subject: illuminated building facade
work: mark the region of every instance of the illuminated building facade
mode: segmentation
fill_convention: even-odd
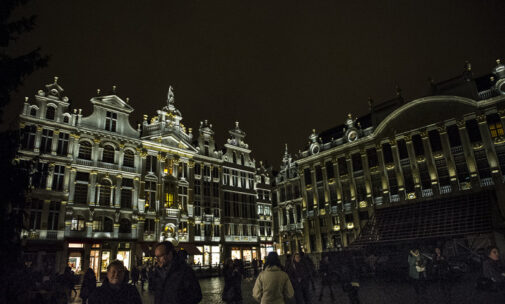
[[[359,118],[348,115],[344,124],[317,134],[314,130],[310,136],[308,146],[292,161],[286,153],[273,191],[279,204],[276,208],[279,224],[278,249],[282,254],[302,250],[316,254],[349,246],[362,246],[435,239],[459,243],[466,247],[483,248],[494,242],[504,250],[505,242],[502,232],[505,225],[505,137],[503,127],[505,123],[505,66],[499,62],[490,75],[474,78],[469,63],[461,75],[447,81],[431,84],[432,94],[406,103],[398,90],[396,97],[378,105],[370,100],[370,112]],[[287,168],[293,168],[293,174],[287,175]],[[298,184],[301,190],[299,194],[294,193]]]
[[[243,258],[259,256],[258,221],[256,211],[256,164],[250,155],[251,151],[243,141],[245,134],[236,124],[223,151],[216,149],[211,125],[206,122],[200,124],[198,139],[193,138],[192,129],[181,124],[182,114],[176,109],[173,91],[169,89],[166,105],[150,118],[145,114],[143,122],[134,128],[129,124],[129,116],[133,111],[128,99],[124,100],[117,96],[114,87],[110,94],[102,94],[98,89],[97,96],[92,98],[93,113],[86,117],[79,108],[71,110],[69,100],[55,78],[54,82],[38,92],[33,100],[26,99],[20,116],[21,142],[17,157],[21,165],[30,170],[30,188],[27,198],[27,221],[23,233],[25,258],[39,267],[54,265],[59,272],[68,262],[76,271],[92,267],[96,273],[104,272],[108,263],[115,258],[125,261],[126,267],[152,261],[153,244],[168,239],[189,252],[191,262],[205,266],[220,263],[238,247]],[[269,183],[260,183],[263,190]]]

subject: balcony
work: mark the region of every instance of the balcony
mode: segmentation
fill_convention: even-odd
[[[119,168],[119,166],[117,164],[109,163],[98,161],[97,163],[99,167],[111,170],[118,170]]]
[[[179,209],[175,209],[167,208],[168,209],[164,209],[166,210],[166,214],[164,214],[168,217],[178,217],[180,212],[180,210]]]
[[[482,178],[480,181],[481,187],[486,187],[495,185],[494,184],[494,182],[492,178],[490,177],[486,178]]]
[[[443,194],[447,194],[452,192],[452,189],[450,185],[445,185],[447,186],[441,186],[440,189],[440,193]]]
[[[433,196],[433,191],[430,187],[429,189],[422,189],[421,191],[422,197],[429,197]]]
[[[92,160],[88,160],[77,158],[76,161],[77,164],[87,166],[94,166],[94,162]]]
[[[64,239],[65,231],[63,230],[33,230],[29,231],[25,231],[21,234],[29,239],[36,240],[62,240]]]
[[[338,213],[338,206],[331,206],[331,213],[335,214]]]
[[[451,152],[454,156],[454,154],[462,153],[463,151],[463,147],[461,146],[454,146],[456,147],[451,147]]]
[[[258,237],[256,236],[240,236],[228,235],[226,236],[225,237],[225,242],[258,242]]]
[[[375,204],[378,205],[382,205],[383,203],[383,198],[382,196],[380,197],[375,197],[374,200]]]
[[[92,235],[93,238],[96,239],[103,239],[112,238],[113,232],[93,232]]]
[[[156,241],[156,238],[154,233],[151,233],[147,232],[149,233],[144,233],[143,240],[145,241],[152,242]]]
[[[395,195],[391,195],[390,201],[393,202],[398,202],[400,201],[400,197],[399,194],[393,194]]]

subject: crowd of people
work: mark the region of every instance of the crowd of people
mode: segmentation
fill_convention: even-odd
[[[259,260],[253,261],[249,267],[245,267],[242,260],[227,259],[223,266],[224,287],[221,296],[223,302],[230,304],[243,304],[242,285],[243,279],[255,280],[252,295],[255,300],[262,304],[270,303],[277,304],[285,303],[310,304],[316,297],[320,302],[324,297],[336,301],[336,287],[340,288],[352,304],[359,303],[360,279],[365,271],[374,276],[378,271],[381,258],[373,253],[364,256],[361,251],[343,251],[330,254],[323,254],[316,268],[311,258],[300,252],[286,256],[283,265],[277,252],[270,252],[266,258],[265,263]],[[28,283],[34,283],[40,292],[34,296],[28,291],[26,296],[32,299],[26,303],[66,303],[77,296],[76,285],[81,283],[79,295],[83,303],[93,304],[110,303],[130,303],[135,304],[143,303],[137,287],[143,292],[146,281],[150,291],[154,294],[155,304],[198,303],[203,299],[199,283],[194,271],[186,262],[187,254],[176,250],[171,242],[162,242],[155,246],[155,265],[133,267],[130,273],[121,261],[113,261],[108,265],[106,275],[101,284],[97,284],[96,275],[90,267],[82,277],[82,282],[67,266],[62,274],[50,276],[31,271],[29,263],[23,271]],[[454,279],[452,265],[440,248],[435,248],[431,255],[415,248],[408,252],[408,258],[403,255],[408,274],[417,302],[428,302],[427,281],[432,282],[445,299],[450,299],[451,289]],[[505,268],[499,257],[499,249],[490,246],[480,264],[481,271],[476,283],[477,290],[488,292],[503,293],[505,289]],[[319,295],[315,294],[315,284],[320,286]]]

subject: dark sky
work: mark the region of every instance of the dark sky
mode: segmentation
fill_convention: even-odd
[[[367,99],[370,95],[377,103],[393,97],[396,83],[402,88],[404,97],[409,100],[425,95],[428,91],[428,76],[438,81],[461,74],[465,60],[471,61],[475,75],[488,74],[495,65],[495,59],[505,56],[505,0],[447,1],[313,1],[208,1],[100,1],[36,0],[18,11],[16,15],[38,14],[37,28],[14,44],[13,52],[23,52],[39,45],[51,58],[48,67],[31,75],[13,99],[5,117],[6,123],[21,110],[24,96],[32,96],[56,75],[75,109],[82,107],[85,115],[91,114],[90,99],[99,87],[104,93],[116,84],[118,96],[129,99],[135,111],[131,120],[133,125],[145,114],[151,116],[165,104],[168,85],[174,86],[176,107],[182,112],[184,124],[196,133],[201,120],[207,119],[213,124],[219,146],[223,144],[236,119],[247,134],[246,141],[253,150],[253,158],[278,166],[286,142],[293,153],[304,146],[313,127],[319,132],[342,123],[349,111],[358,116],[367,113]]]

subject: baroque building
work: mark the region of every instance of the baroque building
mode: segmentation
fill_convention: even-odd
[[[279,253],[286,254],[302,250],[315,254],[350,247],[376,246],[398,243],[442,241],[448,249],[457,250],[455,243],[473,250],[495,243],[504,251],[505,211],[505,136],[503,127],[505,123],[505,66],[498,61],[490,75],[474,77],[469,63],[463,73],[452,79],[438,83],[432,82],[429,96],[406,102],[399,89],[393,99],[377,104],[369,99],[369,113],[358,118],[349,114],[341,125],[319,133],[312,131],[307,146],[293,159],[285,152],[279,174],[275,178],[274,192],[275,208],[280,231],[276,234]]]
[[[81,109],[72,109],[70,101],[55,78],[54,82],[38,92],[33,100],[26,98],[20,118],[21,144],[17,154],[20,165],[30,171],[30,188],[27,195],[27,220],[22,233],[25,259],[33,262],[36,267],[56,266],[56,271],[61,271],[67,263],[76,271],[91,267],[98,273],[104,272],[112,259],[122,259],[127,267],[152,262],[153,247],[156,242],[170,240],[189,253],[189,262],[206,267],[221,263],[225,257],[240,257],[247,261],[265,256],[267,251],[260,251],[260,240],[263,248],[273,239],[272,219],[256,213],[267,209],[270,183],[269,173],[252,159],[251,150],[244,141],[245,132],[240,129],[237,121],[223,150],[216,149],[212,127],[207,121],[201,122],[198,137],[194,138],[191,129],[183,126],[181,112],[176,108],[173,90],[169,89],[166,104],[151,117],[144,115],[143,122],[134,128],[129,124],[129,116],[134,110],[128,99],[122,100],[114,90],[104,95],[99,89],[91,101],[94,110],[90,116],[83,116]]]

